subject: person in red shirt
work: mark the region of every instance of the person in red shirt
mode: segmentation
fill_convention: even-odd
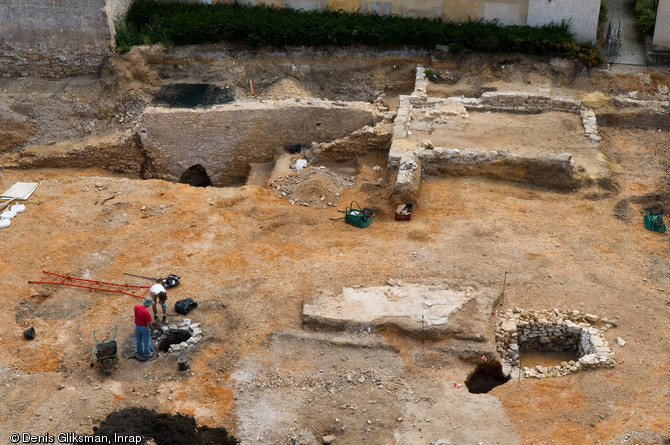
[[[139,304],[134,307],[135,321],[135,332],[137,343],[137,352],[136,356],[139,361],[145,361],[151,356],[150,345],[150,334],[153,330],[152,319],[151,315],[147,308],[153,306],[154,302],[151,297],[146,297],[142,304]]]

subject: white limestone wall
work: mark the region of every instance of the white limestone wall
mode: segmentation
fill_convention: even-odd
[[[108,24],[110,31],[110,35],[113,43],[115,36],[115,24],[117,20],[124,16],[132,4],[132,0],[106,0],[105,12],[106,12],[108,20]]]
[[[563,20],[570,20],[570,30],[574,35],[578,42],[595,41],[596,37],[600,0],[529,0],[527,24],[533,26],[542,26],[554,22],[559,23]]]
[[[670,0],[659,0],[656,19],[655,28],[652,44],[654,49],[665,50],[670,50]]]

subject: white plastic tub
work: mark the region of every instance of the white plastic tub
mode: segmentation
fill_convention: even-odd
[[[23,204],[15,204],[17,205],[12,205],[10,208],[10,210],[15,212],[16,214],[21,213],[25,211],[25,205]]]
[[[16,212],[9,210],[7,210],[0,214],[0,219],[5,219],[10,220],[16,216]]]
[[[11,224],[11,220],[9,219],[0,219],[0,229],[3,228],[9,227]]]

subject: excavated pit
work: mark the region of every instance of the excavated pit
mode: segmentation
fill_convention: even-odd
[[[470,393],[478,394],[487,393],[494,388],[503,384],[510,380],[509,378],[503,374],[502,365],[497,362],[491,362],[493,363],[480,364],[465,382],[466,386]]]
[[[191,338],[192,334],[188,330],[184,329],[180,329],[175,332],[170,332],[163,338],[158,342],[158,350],[162,352],[166,353],[170,350],[170,346],[180,344],[186,341]]]
[[[155,94],[152,106],[172,108],[204,108],[216,105],[229,103],[235,101],[235,88],[230,86],[225,86],[221,87],[213,84],[196,83],[192,84],[188,83],[174,83],[163,87]]]
[[[615,366],[614,356],[604,336],[604,331],[594,326],[601,321],[597,315],[585,314],[579,311],[563,312],[558,310],[548,311],[527,311],[517,308],[508,311],[500,321],[496,338],[498,342],[497,349],[503,360],[503,374],[512,378],[527,377],[544,378],[552,376],[557,377],[580,371],[584,369]],[[607,326],[613,326],[609,321],[603,319]]]
[[[520,367],[522,368],[526,367],[531,368],[538,366],[560,366],[562,362],[579,361],[579,356],[575,350],[564,351],[560,352],[538,351],[527,350],[525,351],[521,351],[520,356]]]
[[[160,413],[144,408],[126,408],[109,414],[94,431],[93,437],[106,438],[106,443],[124,443],[115,441],[120,436],[125,436],[134,440],[139,439],[138,443],[154,443],[158,445],[187,444],[212,445],[234,445],[239,443],[238,439],[231,435],[223,428],[211,428],[205,425],[198,426],[194,418],[178,414],[174,415]]]

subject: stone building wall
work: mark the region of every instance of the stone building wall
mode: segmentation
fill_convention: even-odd
[[[75,142],[47,145],[27,146],[19,152],[6,155],[6,163],[10,166],[21,168],[88,168],[95,167],[119,173],[133,174],[142,177],[151,170],[148,160],[139,143],[139,139],[135,133],[131,131],[109,135],[102,137],[95,137]]]
[[[104,60],[111,52],[111,34],[106,11],[107,5],[105,0],[34,0],[28,1],[0,0],[0,74],[4,77],[25,76],[64,77],[94,73],[98,72]],[[115,13],[119,14],[121,9],[116,8]]]
[[[552,22],[559,23],[564,20],[569,22],[571,32],[575,35],[575,39],[579,42],[595,42],[597,30],[600,4],[600,0],[556,0],[552,1],[542,0],[528,0],[528,13],[527,24],[533,26],[540,26],[548,24]]]
[[[556,154],[548,153],[518,153],[507,151],[447,148],[437,147],[419,147],[415,152],[423,167],[426,174],[433,175],[462,176],[482,176],[562,189],[572,189],[578,185],[575,175],[574,161],[569,153]]]
[[[252,163],[272,162],[277,147],[297,143],[308,147],[314,142],[325,142],[344,137],[366,125],[371,126],[381,121],[384,116],[373,106],[365,103],[337,102],[314,100],[299,102],[287,100],[274,102],[254,103],[236,103],[217,106],[207,110],[149,108],[144,112],[138,126],[139,135],[146,151],[155,168],[155,174],[162,179],[178,181],[185,170],[195,165],[203,165],[214,186],[232,185],[244,181]]]
[[[670,51],[670,0],[659,0],[658,5],[654,33],[652,43],[654,50],[665,51]]]
[[[95,167],[119,173],[125,173],[144,177],[151,172],[151,167],[134,131],[127,131],[122,133],[116,133],[100,137],[94,137],[79,141],[48,145],[33,145],[23,148],[20,152],[7,154],[5,160],[8,166],[22,168],[88,168]]]
[[[392,195],[394,203],[415,203],[418,197],[423,173],[434,175],[482,176],[562,189],[572,189],[580,185],[571,153],[518,153],[505,150],[489,150],[485,148],[445,147],[427,139],[421,142],[411,139],[412,132],[424,131],[429,133],[438,126],[457,129],[465,126],[468,119],[468,110],[496,111],[522,113],[536,113],[546,111],[558,111],[579,114],[583,124],[585,137],[595,144],[600,141],[595,113],[585,107],[580,101],[568,98],[534,95],[521,92],[487,92],[476,98],[457,97],[441,98],[428,97],[425,69],[420,66],[416,68],[415,91],[409,96],[400,96],[398,110],[393,125],[393,135],[388,162],[389,169],[398,171]]]

